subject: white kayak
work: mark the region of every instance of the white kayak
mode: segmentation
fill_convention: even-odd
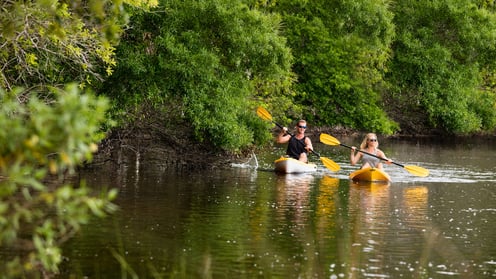
[[[317,169],[317,165],[312,163],[305,163],[301,161],[292,158],[286,157],[280,157],[279,159],[275,160],[274,164],[275,166],[275,170],[276,172],[285,173],[302,173],[315,172]]]

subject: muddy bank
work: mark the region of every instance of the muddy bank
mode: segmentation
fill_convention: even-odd
[[[214,148],[212,144],[196,141],[188,128],[168,130],[162,128],[156,129],[152,127],[145,128],[137,128],[113,131],[107,138],[100,143],[98,152],[94,157],[92,163],[86,165],[85,168],[95,168],[104,165],[118,167],[123,164],[134,164],[141,161],[150,164],[155,164],[167,169],[173,169],[179,171],[195,171],[229,167],[232,162],[237,162],[246,158],[245,154],[230,154]]]

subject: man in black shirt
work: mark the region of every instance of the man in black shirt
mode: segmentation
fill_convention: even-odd
[[[305,131],[307,127],[305,120],[299,120],[296,127],[296,133],[294,136],[287,132],[288,130],[285,126],[280,133],[277,138],[277,143],[288,143],[287,151],[286,153],[289,157],[308,163],[308,154],[313,148],[310,138],[305,136]]]

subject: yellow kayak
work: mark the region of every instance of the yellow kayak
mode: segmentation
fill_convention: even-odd
[[[362,181],[377,182],[381,181],[386,182],[390,182],[391,180],[389,175],[385,172],[384,171],[377,168],[363,168],[365,169],[360,169],[355,171],[351,173],[349,177],[354,181]]]
[[[279,159],[275,160],[274,164],[275,166],[275,170],[276,172],[285,173],[303,173],[314,172],[318,169],[317,168],[316,164],[310,163],[305,163],[295,159],[287,157],[280,157]]]

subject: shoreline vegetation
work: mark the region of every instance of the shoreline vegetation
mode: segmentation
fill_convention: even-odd
[[[160,164],[166,168],[181,171],[199,171],[211,169],[230,168],[233,163],[244,162],[260,149],[270,148],[274,142],[259,146],[255,146],[237,153],[226,152],[215,148],[213,144],[195,140],[191,130],[187,127],[164,130],[159,128],[141,127],[126,130],[122,129],[111,133],[106,139],[101,142],[99,149],[92,162],[83,167],[91,168],[109,163],[118,168],[122,164],[129,164],[129,157],[138,160],[145,160],[149,163]],[[430,131],[423,134],[410,134],[378,135],[382,138],[394,140],[419,141],[443,144],[451,144],[467,142],[496,141],[496,135],[487,133],[464,135],[451,135],[443,134],[437,131]],[[306,134],[315,142],[319,142],[319,134],[325,133],[342,138],[361,138],[365,132],[342,127],[310,127]],[[272,131],[274,138],[278,131],[275,127]]]

